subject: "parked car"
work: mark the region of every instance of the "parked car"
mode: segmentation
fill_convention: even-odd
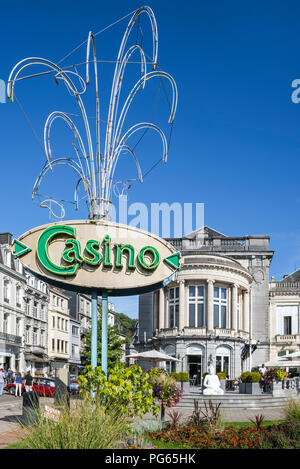
[[[73,379],[71,379],[70,382],[69,387],[69,391],[71,395],[77,395],[79,392],[79,384],[77,380]]]
[[[55,394],[55,380],[50,378],[36,377],[34,377],[33,382],[33,388],[32,386],[33,391],[38,393],[39,396],[48,397],[53,397]],[[6,385],[4,389],[9,393],[14,395],[15,393],[15,383],[11,383]],[[22,384],[21,389],[22,395],[25,391],[25,386],[26,385]]]

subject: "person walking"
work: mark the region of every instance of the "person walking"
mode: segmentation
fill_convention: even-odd
[[[13,370],[10,368],[8,368],[7,375],[7,380],[8,384],[12,384],[13,382]]]
[[[5,368],[2,369],[2,370],[4,374],[4,381],[6,385],[7,383],[7,374],[8,374]]]
[[[25,374],[24,380],[25,388],[26,392],[29,392],[33,390],[32,388],[33,378],[31,375],[30,370],[28,370],[26,376]]]
[[[22,384],[23,380],[21,374],[21,373],[17,372],[15,378],[15,396],[17,397],[19,393],[20,398],[22,395]]]
[[[3,392],[5,381],[5,375],[3,371],[3,368],[1,368],[0,371],[0,397],[3,393]]]

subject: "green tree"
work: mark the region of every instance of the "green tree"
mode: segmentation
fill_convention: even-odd
[[[123,345],[127,342],[125,338],[121,336],[117,325],[113,326],[108,326],[108,368],[112,368],[115,364],[120,362],[121,357],[123,353]],[[91,329],[85,333],[83,340],[83,364],[86,366],[91,364]],[[101,309],[99,309],[98,330],[97,339],[97,365],[101,367],[102,339],[101,334],[102,328]]]
[[[123,313],[114,313],[115,315],[115,319],[116,323],[119,327],[120,331],[128,338],[131,338],[134,334],[137,322],[137,319],[130,318],[130,317]]]

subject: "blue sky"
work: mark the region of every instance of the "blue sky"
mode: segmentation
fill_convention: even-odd
[[[300,105],[292,102],[292,81],[300,77],[299,20],[300,6],[298,1],[219,1],[212,2],[190,1],[186,9],[178,0],[155,1],[147,2],[155,13],[158,24],[160,68],[172,74],[178,84],[179,100],[167,166],[161,164],[146,177],[143,185],[135,184],[129,195],[129,202],[141,201],[149,206],[151,202],[200,202],[205,204],[205,224],[230,236],[243,236],[249,234],[270,234],[271,248],[275,251],[270,274],[279,280],[283,275],[300,267],[299,187],[300,121]],[[56,109],[74,111],[74,105],[61,86],[57,86],[53,80],[41,78],[18,83],[16,93],[36,133],[36,138],[17,104],[0,104],[1,170],[2,177],[0,187],[1,215],[0,232],[9,231],[16,237],[30,228],[50,222],[47,211],[32,203],[31,193],[34,182],[44,162],[44,156],[40,146],[44,121],[49,113]],[[89,30],[98,31],[142,5],[135,1],[96,2],[54,1],[48,2],[16,2],[11,6],[7,4],[1,6],[0,52],[0,79],[7,80],[11,68],[21,59],[30,56],[39,56],[57,61],[87,38]],[[115,60],[127,19],[97,37],[98,59]],[[144,98],[139,99],[128,121],[135,122],[152,116],[157,87],[151,85]],[[63,170],[50,178],[45,187],[45,193],[54,188],[63,196],[65,191],[72,195],[74,179]],[[139,149],[143,170],[147,170],[161,155],[158,141],[148,139]],[[112,64],[103,64],[100,70],[103,111],[105,115],[113,69]],[[59,155],[69,151],[71,140],[63,128],[58,128],[54,137],[54,150]],[[116,309],[134,316],[137,312],[137,298],[115,300]],[[168,116],[166,103],[162,98],[155,110],[157,120],[165,123]],[[81,48],[63,64],[69,65],[85,61],[85,49]],[[87,217],[84,205],[76,214],[69,203],[66,219]],[[128,78],[128,86],[135,81],[138,66],[132,65]],[[120,175],[134,168],[122,163],[119,168]],[[87,104],[88,112],[94,112],[90,89]],[[145,48],[147,44],[147,23],[145,19]]]

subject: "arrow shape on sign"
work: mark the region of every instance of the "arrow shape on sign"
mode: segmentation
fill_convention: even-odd
[[[174,269],[177,270],[180,268],[180,264],[179,260],[181,257],[180,251],[171,255],[164,259],[165,262]]]
[[[32,249],[28,247],[19,241],[18,240],[14,240],[13,247],[14,247],[14,251],[13,254],[15,259],[21,257],[27,253],[32,251]]]

